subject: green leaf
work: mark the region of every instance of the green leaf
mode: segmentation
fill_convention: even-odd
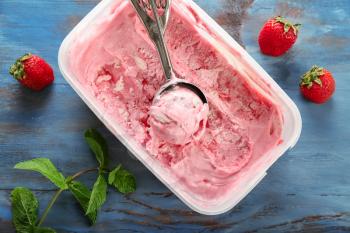
[[[33,233],[56,233],[56,231],[50,228],[40,227],[34,227]]]
[[[69,185],[69,188],[71,192],[75,198],[79,203],[84,211],[84,213],[86,213],[88,208],[89,203],[91,194],[90,190],[83,184],[79,182],[75,181],[71,181]],[[97,216],[97,210],[95,210],[88,214],[87,215],[92,225],[95,224]]]
[[[107,187],[107,183],[103,175],[99,175],[93,187],[93,188],[86,213],[87,215],[90,214],[91,214],[100,209],[100,208],[104,203],[106,199]]]
[[[318,84],[322,87],[322,83],[321,79],[317,78],[313,81]]]
[[[17,233],[26,233],[33,232],[33,228],[35,225],[37,220],[38,210],[39,203],[33,193],[28,189],[20,187],[16,187],[11,193],[11,197],[13,221]]]
[[[15,168],[25,170],[29,170],[36,171],[40,173],[47,178],[59,188],[64,190],[68,188],[68,185],[66,184],[64,176],[60,173],[50,160],[46,158],[37,158],[32,160],[21,162],[15,165]]]
[[[302,25],[303,24],[298,23],[293,25],[297,32],[298,31],[299,31]]]
[[[124,194],[133,193],[136,189],[136,180],[134,176],[120,165],[113,170],[113,171],[109,173],[108,182],[109,184],[113,186],[120,192]]]
[[[93,129],[87,129],[85,133],[85,138],[90,148],[94,153],[100,165],[100,168],[104,169],[107,168],[108,164],[108,149],[107,144],[105,140],[97,130]]]
[[[305,86],[309,89],[312,87],[314,82],[322,86],[322,82],[320,78],[323,74],[324,76],[324,69],[323,67],[319,67],[315,65],[309,70],[309,71],[304,74],[301,78],[300,86]]]

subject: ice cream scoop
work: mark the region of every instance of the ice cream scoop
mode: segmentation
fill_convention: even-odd
[[[187,143],[190,138],[198,129],[196,121],[200,118],[207,118],[208,110],[201,112],[197,115],[200,112],[187,111],[186,107],[192,101],[201,101],[201,109],[208,109],[208,102],[204,93],[195,85],[179,78],[178,77],[173,68],[164,39],[164,34],[169,16],[171,0],[131,0],[131,1],[141,20],[145,26],[151,39],[154,43],[158,51],[167,82],[162,86],[154,97],[153,105],[153,111],[150,111],[151,117],[153,117],[154,121],[155,132],[158,132],[166,141],[178,144]],[[164,132],[159,131],[164,127],[155,120],[162,116],[178,116],[178,114],[182,114],[185,110],[187,113],[187,121],[185,125],[178,121],[177,117],[173,118],[170,128],[164,128]],[[182,91],[173,94],[169,92],[175,92],[179,90],[180,87],[181,90],[186,89],[186,95],[181,97]],[[159,8],[163,11],[161,17],[158,12]],[[171,108],[165,109],[160,106],[172,106]],[[155,111],[154,109],[158,109],[157,114],[154,115]],[[179,138],[175,140],[175,138],[178,133]],[[180,98],[182,102],[177,102]],[[189,92],[193,92],[190,96]],[[166,101],[171,101],[168,103],[164,102]],[[179,98],[172,98],[176,96]]]
[[[184,145],[194,140],[198,140],[203,134],[207,122],[207,118],[209,110],[208,105],[203,103],[201,99],[192,91],[186,88],[177,85],[172,91],[164,93],[161,98],[155,101],[150,110],[150,117],[149,122],[151,126],[151,134],[168,142],[173,144]]]

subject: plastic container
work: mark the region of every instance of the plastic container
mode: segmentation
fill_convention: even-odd
[[[209,39],[215,40],[215,44],[219,50],[236,64],[242,72],[246,72],[247,76],[256,87],[279,103],[281,107],[284,120],[282,134],[282,140],[280,144],[256,160],[237,174],[237,180],[233,188],[224,197],[219,200],[204,202],[182,188],[174,177],[140,145],[126,134],[121,127],[113,123],[113,119],[103,112],[98,106],[96,99],[89,93],[83,87],[70,69],[69,60],[70,48],[77,36],[89,35],[89,26],[97,22],[100,15],[112,6],[127,4],[125,0],[104,0],[97,5],[71,32],[65,39],[60,47],[58,59],[60,69],[64,77],[82,99],[106,126],[128,149],[141,162],[178,197],[192,209],[200,213],[208,215],[212,215],[224,213],[232,208],[250,192],[261,180],[266,174],[266,172],[281,155],[294,146],[299,138],[301,131],[301,116],[295,104],[279,86],[233,38],[226,32],[209,16],[198,6],[191,0],[174,1],[175,7],[179,7],[187,14],[193,16],[193,23],[198,23],[197,17],[206,24],[198,24],[197,29],[204,32]]]

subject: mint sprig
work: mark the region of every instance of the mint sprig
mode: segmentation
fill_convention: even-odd
[[[108,149],[107,144],[105,140],[101,135],[99,132],[94,129],[89,129],[85,131],[85,139],[87,142],[91,150],[95,155],[96,158],[100,165],[99,167],[101,171],[106,168],[107,168],[108,164]]]
[[[106,200],[107,190],[107,183],[104,176],[103,175],[99,175],[95,183],[94,184],[86,213],[86,214],[90,214],[98,210],[99,210]]]
[[[114,187],[120,192],[124,194],[134,192],[136,188],[136,183],[135,178],[130,172],[126,170],[120,165],[117,168],[110,172],[108,168],[108,149],[106,141],[99,132],[93,129],[88,129],[84,135],[87,142],[91,150],[94,154],[98,163],[98,167],[82,170],[71,176],[65,177],[48,158],[38,158],[27,161],[21,162],[15,165],[16,169],[35,171],[40,173],[58,187],[58,189],[47,206],[39,220],[38,219],[38,213],[39,203],[32,192],[28,189],[20,187],[15,188],[11,193],[11,198],[13,219],[13,223],[18,233],[55,233],[55,230],[41,226],[44,222],[49,212],[63,191],[69,190],[79,204],[92,225],[96,222],[97,218],[98,212],[105,202],[107,197],[107,191],[108,185],[106,179],[109,171],[108,183]],[[96,172],[97,178],[91,191],[87,186],[80,182],[76,181],[79,177],[91,172]]]
[[[123,165],[118,165],[113,171],[109,173],[108,182],[109,184],[113,186],[120,192],[124,194],[128,194],[134,192],[136,189],[136,180],[134,176],[128,171],[121,166]]]
[[[37,221],[38,209],[39,204],[36,198],[30,190],[26,188],[18,187],[11,192],[12,211],[13,215],[13,223],[15,227],[17,232],[22,233],[27,232],[31,232],[35,225]]]
[[[32,160],[21,162],[15,165],[15,168],[18,169],[29,170],[39,172],[53,183],[59,188],[64,190],[68,188],[68,185],[66,184],[64,176],[57,169],[49,159],[45,158],[37,158]]]
[[[35,196],[29,189],[21,187],[16,187],[11,193],[11,197],[10,197],[12,205],[13,223],[15,227],[17,233],[54,233],[57,232],[50,228],[45,228],[37,226],[38,211],[39,203]]]
[[[71,181],[69,185],[69,189],[77,201],[78,201],[84,212],[85,213],[86,213],[88,208],[91,195],[91,191],[89,190],[87,186],[86,187],[83,183],[76,181]],[[90,211],[90,213],[86,214],[91,224],[92,225],[96,223],[97,215],[97,210],[93,211]]]

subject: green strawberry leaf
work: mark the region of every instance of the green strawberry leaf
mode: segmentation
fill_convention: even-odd
[[[303,24],[298,23],[293,25],[295,29],[295,31],[293,32],[297,33],[300,29],[302,25]]]
[[[50,228],[40,227],[34,227],[33,233],[56,233],[56,231]]]
[[[113,186],[120,192],[124,194],[133,193],[136,189],[136,180],[134,176],[120,165],[113,170],[113,171],[109,173],[108,182],[109,184]]]
[[[294,34],[297,35],[300,29],[301,25],[302,24],[296,23],[298,24],[293,24],[289,21],[283,17],[279,16],[278,16],[276,17],[275,18],[276,22],[283,24],[284,28],[284,33],[290,32],[289,31],[291,27],[292,29]]]
[[[85,133],[85,138],[90,148],[94,153],[98,162],[99,162],[101,170],[102,169],[106,169],[108,165],[108,149],[107,144],[105,140],[97,130],[93,129],[87,129]]]
[[[15,166],[16,169],[28,170],[35,171],[40,173],[47,178],[59,188],[64,190],[68,188],[68,186],[65,181],[65,177],[61,174],[49,159],[45,158],[37,158],[35,159],[23,162],[17,163]]]
[[[33,228],[35,225],[37,220],[38,210],[39,203],[33,193],[27,188],[17,187],[11,193],[11,197],[10,197],[12,205],[13,224],[14,224],[17,233],[24,233],[33,232]]]
[[[313,81],[318,84],[322,87],[322,81],[318,78],[317,78]]]
[[[321,86],[322,86],[322,82],[320,78],[323,74],[324,76],[324,69],[323,67],[319,67],[315,65],[310,69],[310,70],[301,77],[300,86],[305,86],[309,89],[312,87],[314,82]]]
[[[69,184],[69,189],[77,201],[78,201],[82,208],[85,214],[87,211],[91,195],[91,191],[83,184],[79,182],[75,181],[71,181]],[[88,214],[87,214],[87,215],[92,225],[96,223],[97,215],[97,209]]]
[[[99,175],[93,187],[90,199],[88,205],[87,212],[86,210],[86,215],[92,214],[96,212],[95,211],[99,210],[106,200],[107,187],[107,183],[103,175]]]

